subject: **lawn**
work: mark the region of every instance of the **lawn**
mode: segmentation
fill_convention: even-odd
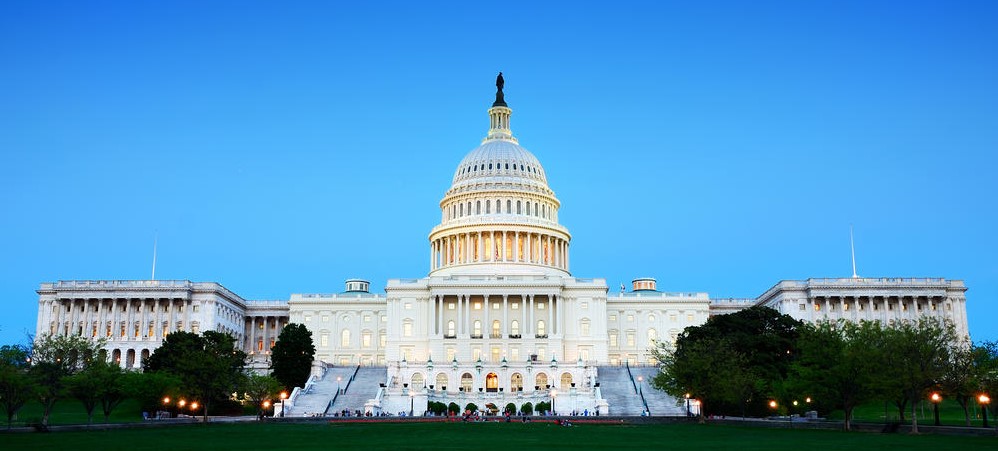
[[[766,450],[865,449],[917,451],[921,450],[958,449],[962,451],[998,448],[998,437],[963,437],[928,435],[849,433],[832,431],[767,429],[716,425],[677,424],[629,426],[619,425],[580,425],[564,427],[546,423],[459,423],[345,423],[291,424],[261,423],[186,425],[163,428],[146,428],[105,431],[8,434],[2,437],[5,449],[41,451],[46,449],[157,450],[166,448],[186,450],[213,449],[267,450],[280,449],[453,450],[495,448],[517,450],[542,449],[656,449],[711,450],[736,448],[740,451]]]

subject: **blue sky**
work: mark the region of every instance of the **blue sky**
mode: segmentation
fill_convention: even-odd
[[[850,276],[849,225],[854,223],[859,275],[965,279],[973,339],[998,339],[998,200],[998,57],[998,6],[993,2],[746,2],[550,3],[509,1],[437,3],[109,2],[4,2],[0,8],[0,284],[0,343],[18,342],[35,326],[39,282],[75,279],[148,279],[154,236],[158,236],[157,278],[217,281],[248,299],[287,299],[291,292],[341,292],[344,278],[366,277],[379,292],[388,278],[425,276],[428,270],[427,233],[440,221],[439,203],[460,160],[486,134],[496,72],[504,71],[514,133],[539,158],[562,205],[560,220],[572,233],[572,273],[581,277],[605,277],[612,288],[641,276],[657,277],[663,291],[706,291],[715,297],[755,297],[781,279]]]

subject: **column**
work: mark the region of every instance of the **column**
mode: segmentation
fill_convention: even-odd
[[[506,261],[506,256],[507,254],[506,249],[507,243],[506,236],[506,232],[502,230],[501,235],[502,240],[501,242],[500,253],[500,257],[499,261]]]
[[[553,295],[549,294],[547,304],[548,310],[547,329],[546,331],[549,337],[553,336],[554,332],[553,313],[554,304]]]
[[[563,298],[558,297],[557,302],[556,319],[557,327],[557,332],[561,335],[561,326],[564,323],[563,310],[561,307],[561,303],[563,302]],[[604,322],[604,320],[600,322]],[[604,326],[605,328],[605,323]]]
[[[512,240],[513,242],[513,262],[520,262],[519,254],[521,246],[519,242],[520,232],[515,232]]]
[[[508,295],[503,294],[503,315],[502,324],[500,330],[500,332],[504,338],[508,337],[508,325],[507,327],[508,319]]]
[[[459,336],[463,336],[465,328],[464,327],[464,317],[463,313],[464,305],[463,301],[464,295],[457,295],[457,314],[456,321],[457,325],[456,330],[456,334]]]
[[[482,332],[483,338],[488,337],[490,338],[491,332],[490,320],[489,305],[489,295],[484,293],[483,298],[483,307],[484,311],[483,318],[483,330]]]
[[[527,301],[527,314],[528,318],[525,324],[526,333],[532,335],[534,334],[535,327],[534,326],[534,315],[533,308],[534,304],[533,299],[533,295],[526,295]]]

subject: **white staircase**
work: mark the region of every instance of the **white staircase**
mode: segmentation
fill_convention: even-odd
[[[336,399],[328,413],[330,415],[346,410],[352,414],[356,411],[364,412],[365,403],[369,400],[375,398],[377,394],[381,384],[385,384],[387,379],[387,368],[383,366],[372,366],[370,367],[360,367],[353,380]]]
[[[608,403],[609,415],[624,416],[640,416],[645,410],[645,401],[647,405],[647,410],[651,415],[660,416],[685,416],[685,407],[678,404],[676,399],[651,386],[651,381],[659,371],[656,367],[644,367],[630,368],[630,375],[626,366],[607,366],[598,368],[598,379],[603,397]],[[643,381],[638,381],[639,375]]]
[[[356,366],[344,367],[329,366],[322,379],[315,382],[303,393],[298,396],[293,405],[286,410],[284,417],[299,417],[320,416],[325,412],[328,405],[335,395],[338,387],[342,388],[346,387],[357,368]]]

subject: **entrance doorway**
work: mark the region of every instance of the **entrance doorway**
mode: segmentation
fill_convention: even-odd
[[[489,373],[486,377],[486,392],[498,392],[498,376],[494,373]]]

